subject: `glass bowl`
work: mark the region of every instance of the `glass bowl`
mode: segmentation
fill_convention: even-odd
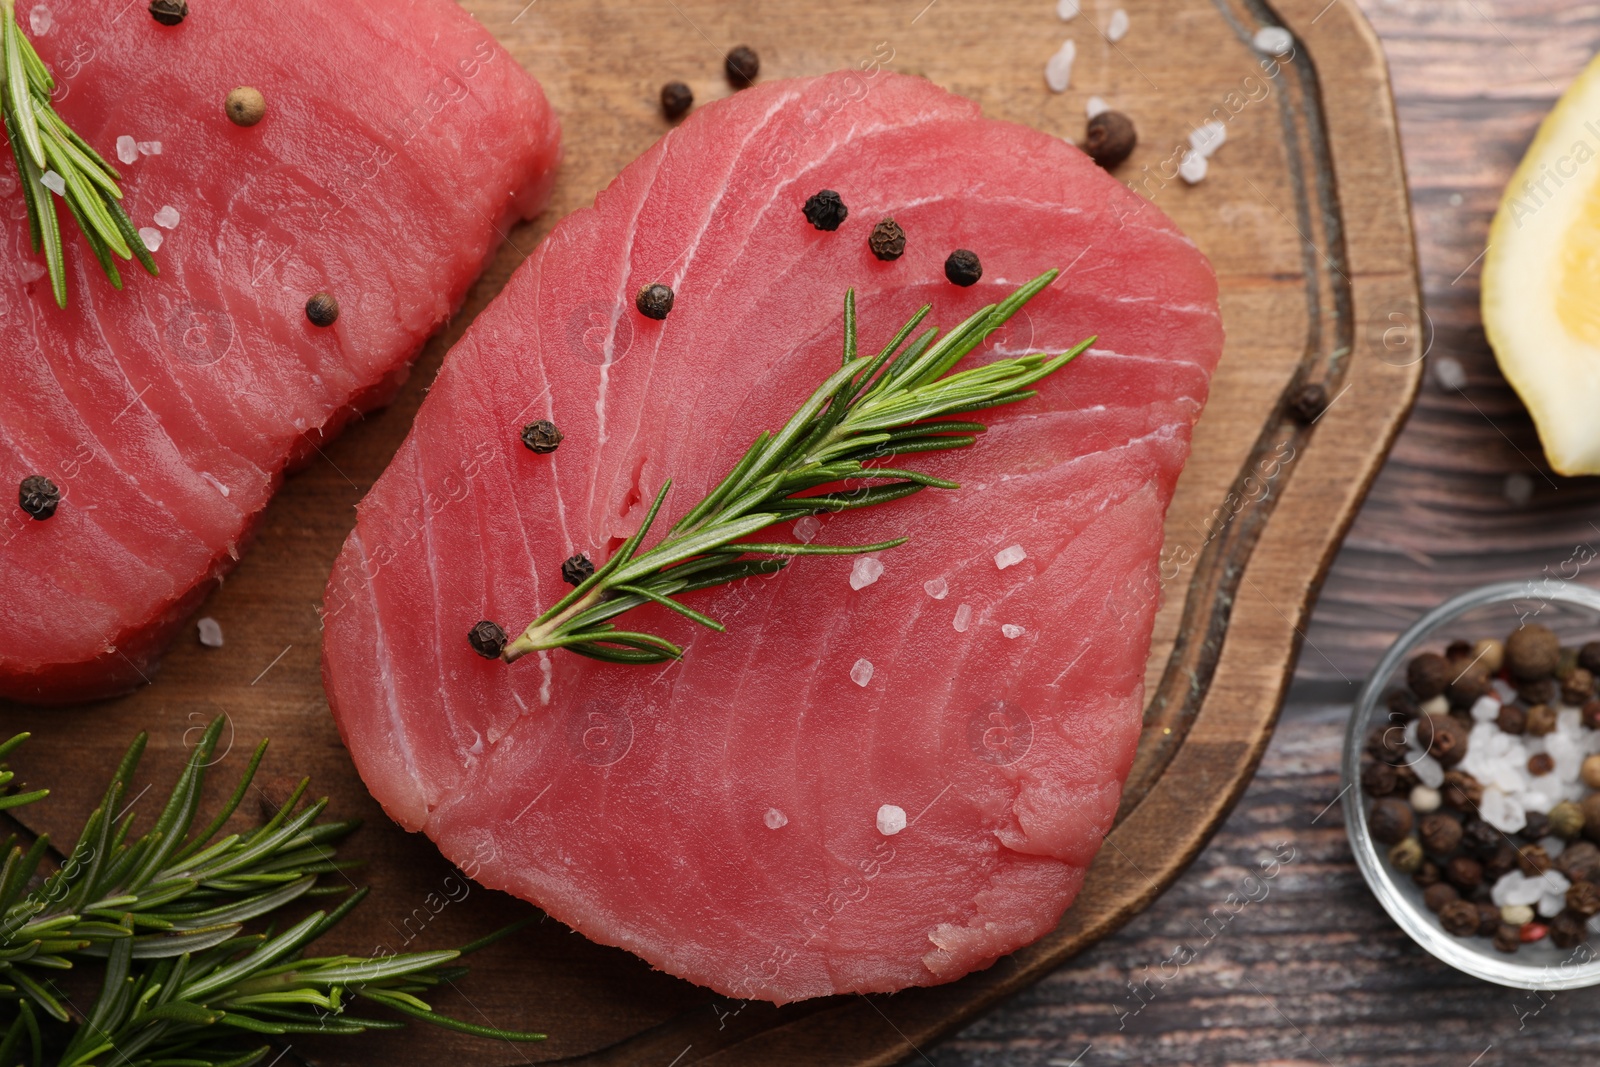
[[[1508,987],[1543,990],[1571,989],[1600,984],[1600,935],[1591,923],[1591,940],[1566,951],[1555,947],[1548,938],[1523,945],[1515,955],[1496,951],[1487,937],[1458,938],[1445,932],[1435,915],[1425,907],[1421,888],[1387,861],[1387,848],[1370,836],[1366,816],[1372,800],[1359,789],[1360,762],[1370,728],[1390,720],[1384,694],[1405,683],[1405,669],[1413,655],[1426,651],[1442,652],[1452,639],[1502,638],[1527,622],[1547,626],[1558,635],[1564,648],[1600,638],[1600,593],[1571,581],[1549,580],[1490,584],[1457,596],[1424,615],[1387,650],[1360,693],[1346,731],[1342,768],[1342,799],[1346,828],[1358,866],[1380,903],[1399,926],[1426,951],[1462,972]]]

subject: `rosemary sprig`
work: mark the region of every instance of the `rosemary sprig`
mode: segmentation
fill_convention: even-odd
[[[1031,354],[952,373],[954,367],[1058,275],[1052,269],[1019,288],[1001,303],[984,307],[941,338],[933,327],[906,344],[931,309],[924,305],[875,356],[858,356],[854,289],[845,293],[843,366],[822,383],[778,433],[763,432],[719,484],[674,525],[664,539],[648,552],[639,552],[672,486],[666,481],[639,529],[594,573],[536,619],[501,652],[508,663],[537,650],[566,649],[598,660],[639,665],[681,657],[684,649],[658,634],[616,629],[610,620],[644,604],[657,603],[719,633],[725,626],[675,599],[683,594],[784,568],[790,556],[855,554],[890,549],[907,542],[905,537],[873,544],[823,545],[742,541],[777,523],[807,515],[834,513],[886,503],[931,488],[956,489],[958,484],[917,471],[869,464],[900,455],[970,447],[986,425],[942,418],[1022,401],[1037,395],[1030,387],[1062,368],[1093,343],[1092,337],[1060,355]]]
[[[133,743],[71,852],[50,874],[40,874],[50,846],[46,836],[25,849],[11,836],[0,872],[0,1064],[66,1067],[249,1067],[269,1054],[261,1038],[302,1033],[354,1034],[403,1026],[401,1021],[351,1012],[356,1000],[467,1033],[516,1041],[539,1040],[544,1035],[497,1030],[438,1015],[421,996],[466,972],[453,961],[509,931],[459,949],[368,958],[347,956],[306,957],[305,950],[359,905],[367,890],[354,891],[330,911],[314,911],[280,931],[247,932],[245,925],[299,900],[344,892],[321,884],[323,876],[344,871],[330,847],[358,824],[322,821],[326,799],[301,807],[308,780],[258,829],[223,834],[224,826],[248,795],[267,743],[259,744],[229,800],[212,820],[195,831],[205,776],[224,722],[219,718],[205,732],[151,829],[135,838],[124,798],[145,744],[144,734]],[[99,994],[86,1012],[79,1012],[51,979],[86,962],[105,967]],[[39,792],[0,797],[0,809],[42,799]],[[28,738],[24,733],[0,746],[0,760]]]
[[[67,287],[61,233],[49,184],[60,184],[60,194],[112,285],[120,291],[123,283],[113,256],[125,261],[136,258],[150,275],[159,275],[158,268],[121,203],[120,174],[60,118],[50,101],[56,83],[17,22],[14,0],[0,0],[0,66],[4,69],[0,91],[0,109],[16,163],[27,208],[33,249],[44,253],[56,302],[63,309],[67,304]]]

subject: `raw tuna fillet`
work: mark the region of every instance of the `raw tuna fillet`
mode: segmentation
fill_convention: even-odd
[[[981,117],[976,106],[915,77],[843,75],[766,84],[704,108],[628,167],[590,208],[563,220],[451,353],[405,445],[366,499],[330,581],[325,611],[325,681],[341,732],[367,784],[388,812],[486,885],[521,895],[588,936],[728,995],[779,1001],[947,982],[1047,933],[1074,897],[1112,819],[1140,731],[1142,682],[1156,606],[1163,519],[1222,345],[1215,278],[1206,260],[1166,217],[1056,137]],[[578,550],[602,560],[635,526],[667,476],[675,480],[666,512],[685,513],[764,429],[776,429],[839,363],[844,288],[857,287],[863,351],[875,351],[925,301],[946,328],[1052,265],[1065,273],[970,360],[1101,340],[1026,404],[998,410],[974,449],[907,459],[964,485],[793,527],[821,544],[914,538],[880,557],[881,577],[861,585],[852,557],[800,559],[779,576],[692,595],[689,602],[729,625],[720,636],[658,608],[628,618],[689,647],[667,668],[605,665],[562,652],[507,664],[475,655],[466,634],[482,618],[517,632],[564,592],[560,563]],[[837,190],[850,214],[834,233],[812,228],[801,207],[819,189]],[[868,233],[890,215],[908,234],[904,257],[884,263],[869,252]],[[634,293],[653,281],[671,285],[677,304],[661,323],[634,311]],[[969,289],[945,281],[944,260],[958,246],[979,253],[984,277]],[[534,454],[517,441],[521,425],[550,418],[566,436],[554,454]]]
[[[71,304],[56,308],[42,259],[33,252],[11,152],[0,152],[0,493],[0,697],[52,704],[111,695],[140,683],[182,621],[233,563],[288,465],[303,459],[355,415],[389,400],[422,343],[456,308],[511,221],[534,214],[547,200],[559,151],[558,125],[539,87],[482,28],[450,0],[282,0],[196,4],[180,26],[162,27],[138,4],[49,0],[47,29],[32,36],[59,83],[58,111],[122,173],[128,213],[156,239],[159,279],[125,268],[126,292],[113,291],[63,207]],[[64,497],[54,518],[36,522],[17,506],[18,484],[35,473],[55,481]],[[264,93],[267,117],[251,128],[233,126],[222,109],[228,91],[244,84]],[[305,302],[321,290],[337,297],[341,316],[329,329],[309,324]]]

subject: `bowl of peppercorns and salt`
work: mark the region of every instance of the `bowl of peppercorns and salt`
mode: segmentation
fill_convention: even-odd
[[[1384,909],[1419,945],[1443,961],[1478,978],[1517,988],[1562,989],[1600,984],[1600,620],[1600,593],[1572,582],[1492,584],[1456,597],[1424,616],[1388,649],[1357,699],[1346,735],[1342,772],[1344,819],[1358,865]]]

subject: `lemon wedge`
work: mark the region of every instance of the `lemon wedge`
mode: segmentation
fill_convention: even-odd
[[[1507,188],[1491,228],[1482,277],[1482,315],[1486,331],[1502,371],[1530,410],[1551,467],[1565,475],[1600,474],[1600,59],[1595,58],[1546,119]]]

